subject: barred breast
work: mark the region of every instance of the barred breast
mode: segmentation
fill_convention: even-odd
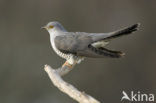
[[[66,54],[60,51],[56,48],[55,43],[52,43],[52,47],[56,54],[65,59],[69,59],[74,55],[70,54]]]

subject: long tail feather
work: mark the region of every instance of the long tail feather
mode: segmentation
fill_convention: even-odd
[[[115,38],[120,36],[129,34],[135,31],[137,31],[140,24],[141,23],[136,23],[138,24],[135,24],[127,28],[117,31],[110,33],[111,36],[109,37],[106,38],[109,39]]]
[[[135,31],[137,31],[140,24],[138,23],[136,24],[135,24],[129,27],[116,31],[108,33],[98,33],[97,35],[97,33],[92,36],[93,42],[101,41],[102,40],[106,40],[118,37],[125,35],[127,35]]]

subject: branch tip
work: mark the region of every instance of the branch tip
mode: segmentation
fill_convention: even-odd
[[[62,76],[66,74],[73,69],[69,68],[70,67],[66,65],[57,69],[54,69],[50,67],[50,66],[46,64],[44,67],[44,69],[47,73],[49,77],[55,86],[61,91],[65,93],[72,98],[80,103],[100,103],[100,102],[84,92],[85,91],[81,92],[76,88],[70,84],[64,81],[61,77]]]

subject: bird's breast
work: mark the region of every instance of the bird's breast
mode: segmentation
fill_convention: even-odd
[[[52,47],[56,54],[65,59],[71,59],[69,58],[73,55],[71,54],[66,54],[57,49],[57,46],[56,48],[54,41],[52,44]]]

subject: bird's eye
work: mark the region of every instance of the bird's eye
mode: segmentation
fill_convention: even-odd
[[[55,26],[50,25],[49,28],[51,29]]]

